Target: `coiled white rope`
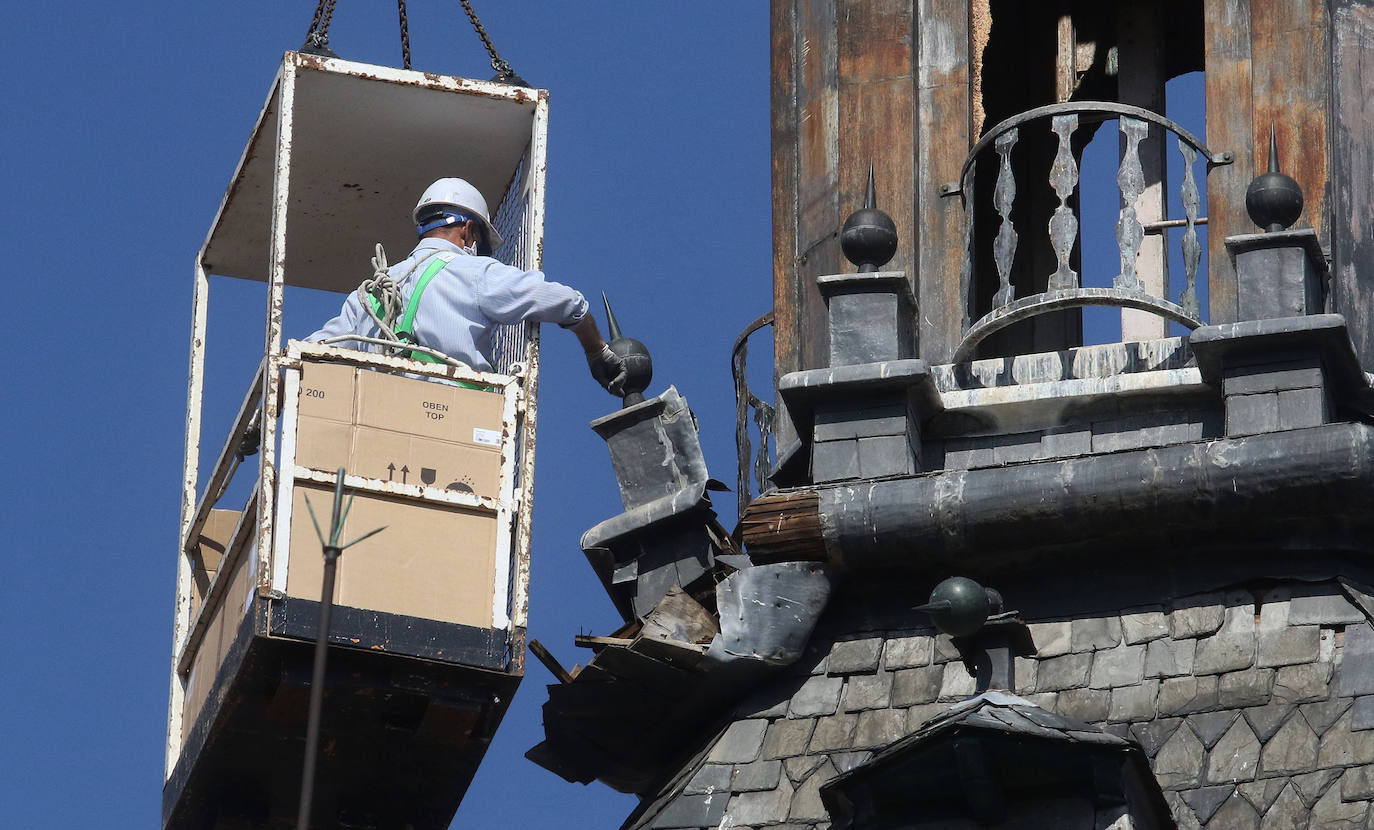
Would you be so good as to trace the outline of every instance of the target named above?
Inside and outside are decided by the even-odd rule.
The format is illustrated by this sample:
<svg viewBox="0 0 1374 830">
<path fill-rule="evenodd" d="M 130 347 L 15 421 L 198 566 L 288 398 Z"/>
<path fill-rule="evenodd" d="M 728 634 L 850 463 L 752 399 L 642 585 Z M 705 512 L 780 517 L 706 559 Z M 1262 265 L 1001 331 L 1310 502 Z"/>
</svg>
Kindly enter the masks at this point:
<svg viewBox="0 0 1374 830">
<path fill-rule="evenodd" d="M 404 303 L 398 286 L 410 275 L 410 271 L 398 281 L 392 279 L 384 249 L 381 243 L 377 243 L 371 262 L 374 272 L 372 277 L 362 281 L 357 290 L 358 302 L 378 326 L 384 340 L 399 344 L 403 342 L 394 330 L 397 318 L 401 314 Z M 370 298 L 375 299 L 380 307 L 380 316 L 374 308 Z"/>
<path fill-rule="evenodd" d="M 419 260 L 398 279 L 392 279 L 383 245 L 377 242 L 371 262 L 374 272 L 372 277 L 360 283 L 357 293 L 359 303 L 378 326 L 381 337 L 375 338 L 353 335 L 347 335 L 322 341 L 328 343 L 345 340 L 366 342 L 381 346 L 383 353 L 403 356 L 408 352 L 421 351 L 452 366 L 468 368 L 467 364 L 450 357 L 437 350 L 405 341 L 393 330 L 404 306 L 404 299 L 401 294 L 400 287 L 420 265 L 428 261 L 429 257 Z M 380 308 L 380 315 L 370 300 L 375 297 Z"/>
</svg>

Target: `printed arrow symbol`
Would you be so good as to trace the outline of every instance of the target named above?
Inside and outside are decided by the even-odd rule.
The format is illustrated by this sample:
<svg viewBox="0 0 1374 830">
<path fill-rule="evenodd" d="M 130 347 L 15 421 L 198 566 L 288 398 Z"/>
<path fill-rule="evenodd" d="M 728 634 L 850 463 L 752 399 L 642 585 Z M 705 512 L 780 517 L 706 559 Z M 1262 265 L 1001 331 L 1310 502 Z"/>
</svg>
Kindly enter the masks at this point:
<svg viewBox="0 0 1374 830">
<path fill-rule="evenodd" d="M 403 484 L 407 483 L 408 470 L 408 466 L 403 466 L 400 470 L 403 476 L 402 481 Z"/>
<path fill-rule="evenodd" d="M 389 463 L 387 468 L 388 472 L 388 481 L 392 481 L 394 477 L 394 473 L 396 469 L 394 463 Z"/>
</svg>

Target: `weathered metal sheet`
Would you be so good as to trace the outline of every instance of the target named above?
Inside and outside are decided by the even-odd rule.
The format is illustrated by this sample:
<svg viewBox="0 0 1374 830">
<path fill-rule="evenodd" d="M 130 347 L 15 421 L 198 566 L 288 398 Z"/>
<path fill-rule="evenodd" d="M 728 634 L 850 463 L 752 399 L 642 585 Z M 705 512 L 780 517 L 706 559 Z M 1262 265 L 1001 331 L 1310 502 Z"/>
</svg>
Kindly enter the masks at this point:
<svg viewBox="0 0 1374 830">
<path fill-rule="evenodd" d="M 1192 544 L 1223 534 L 1230 544 L 1240 544 L 1248 532 L 1266 534 L 1266 542 L 1274 543 L 1273 528 L 1293 520 L 1326 523 L 1334 514 L 1358 515 L 1374 496 L 1374 429 L 1365 424 L 1334 424 L 1313 428 L 1065 459 L 817 489 L 830 561 L 850 567 L 902 566 L 916 568 L 954 567 L 973 551 L 987 557 L 984 566 L 1017 559 L 1023 562 L 1040 553 L 1166 545 L 1183 532 Z M 1254 526 L 1255 515 L 1267 516 L 1263 527 Z M 910 510 L 912 504 L 929 505 L 925 510 Z"/>
<path fill-rule="evenodd" d="M 758 660 L 777 666 L 789 665 L 799 659 L 830 596 L 831 580 L 827 567 L 819 563 L 801 562 L 786 562 L 752 567 L 735 572 L 718 585 L 716 592 L 720 621 L 720 636 L 725 652 L 733 656 Z"/>
</svg>

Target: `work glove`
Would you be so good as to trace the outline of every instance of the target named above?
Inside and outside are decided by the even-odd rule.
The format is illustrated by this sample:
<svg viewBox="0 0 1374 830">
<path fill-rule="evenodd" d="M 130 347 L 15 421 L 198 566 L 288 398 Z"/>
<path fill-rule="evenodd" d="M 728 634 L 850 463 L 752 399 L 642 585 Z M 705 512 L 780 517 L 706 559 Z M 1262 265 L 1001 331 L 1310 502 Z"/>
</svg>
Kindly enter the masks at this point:
<svg viewBox="0 0 1374 830">
<path fill-rule="evenodd" d="M 603 344 L 599 350 L 585 352 L 591 374 L 596 381 L 612 395 L 623 397 L 625 384 L 628 379 L 628 372 L 623 359 L 612 351 L 608 346 Z"/>
</svg>

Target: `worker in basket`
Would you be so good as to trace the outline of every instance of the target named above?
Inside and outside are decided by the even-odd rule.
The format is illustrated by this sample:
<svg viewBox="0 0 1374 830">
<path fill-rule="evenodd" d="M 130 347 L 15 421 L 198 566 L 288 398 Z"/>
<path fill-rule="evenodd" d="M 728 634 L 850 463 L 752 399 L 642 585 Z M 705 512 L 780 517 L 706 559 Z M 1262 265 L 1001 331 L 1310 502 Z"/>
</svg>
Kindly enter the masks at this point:
<svg viewBox="0 0 1374 830">
<path fill-rule="evenodd" d="M 479 371 L 492 371 L 493 326 L 527 321 L 554 322 L 574 333 L 583 347 L 593 378 L 613 395 L 621 396 L 627 375 L 622 359 L 608 348 L 580 291 L 546 279 L 541 272 L 505 265 L 488 255 L 502 244 L 501 236 L 491 223 L 485 199 L 475 187 L 459 177 L 439 178 L 424 191 L 413 212 L 419 242 L 407 259 L 388 267 L 380 244 L 373 259 L 374 275 L 347 298 L 339 314 L 306 339 L 323 343 L 338 338 L 341 345 L 374 350 L 385 349 L 427 362 L 442 362 L 431 350 Z"/>
</svg>

